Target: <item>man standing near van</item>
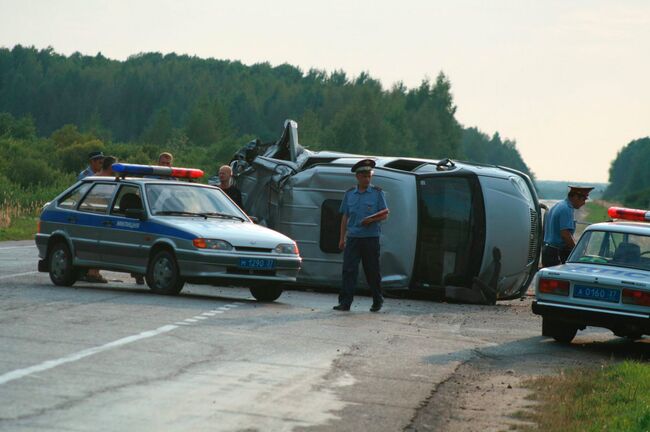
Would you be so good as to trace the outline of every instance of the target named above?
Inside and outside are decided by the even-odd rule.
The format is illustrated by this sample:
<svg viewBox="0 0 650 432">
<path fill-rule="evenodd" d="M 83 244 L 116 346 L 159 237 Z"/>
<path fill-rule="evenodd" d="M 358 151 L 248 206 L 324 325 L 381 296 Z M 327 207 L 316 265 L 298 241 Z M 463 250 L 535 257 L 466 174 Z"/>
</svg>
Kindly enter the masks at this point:
<svg viewBox="0 0 650 432">
<path fill-rule="evenodd" d="M 338 305 L 332 308 L 336 311 L 349 311 L 352 303 L 357 282 L 359 263 L 363 264 L 364 272 L 373 297 L 371 312 L 377 312 L 383 307 L 383 297 L 381 289 L 381 278 L 379 262 L 380 250 L 379 239 L 381 231 L 379 222 L 387 219 L 389 213 L 383 191 L 379 188 L 371 184 L 375 162 L 370 159 L 363 159 L 355 164 L 350 170 L 356 174 L 357 186 L 347 190 L 343 198 L 339 211 L 342 215 L 340 230 L 339 248 L 344 251 L 342 274 L 342 285 Z"/>
<path fill-rule="evenodd" d="M 552 207 L 547 214 L 545 218 L 544 229 L 544 242 L 542 250 L 542 267 L 549 267 L 565 263 L 570 253 L 573 249 L 575 245 L 575 241 L 573 237 L 576 227 L 574 211 L 584 206 L 589 194 L 593 187 L 569 186 L 569 191 L 566 199 L 559 202 Z"/>
</svg>

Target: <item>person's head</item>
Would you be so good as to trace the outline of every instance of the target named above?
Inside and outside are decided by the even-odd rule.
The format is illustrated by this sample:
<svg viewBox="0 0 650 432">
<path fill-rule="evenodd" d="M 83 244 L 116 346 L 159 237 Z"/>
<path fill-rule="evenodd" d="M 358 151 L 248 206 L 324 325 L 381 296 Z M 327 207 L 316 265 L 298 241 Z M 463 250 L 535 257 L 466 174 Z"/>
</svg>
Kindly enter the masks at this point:
<svg viewBox="0 0 650 432">
<path fill-rule="evenodd" d="M 231 180 L 232 176 L 232 171 L 231 167 L 227 165 L 224 165 L 219 168 L 218 175 L 220 182 L 223 187 L 229 187 L 230 185 Z"/>
<path fill-rule="evenodd" d="M 581 208 L 586 203 L 589 194 L 593 187 L 569 186 L 568 198 L 572 206 L 576 209 Z"/>
<path fill-rule="evenodd" d="M 112 168 L 112 164 L 117 163 L 117 159 L 113 156 L 105 156 L 103 159 L 101 172 L 100 170 L 99 175 L 107 176 L 111 176 L 114 174 Z"/>
<path fill-rule="evenodd" d="M 355 174 L 359 187 L 363 189 L 367 188 L 370 184 L 374 173 L 373 169 L 375 166 L 375 162 L 371 159 L 363 159 L 356 163 L 351 169 Z"/>
<path fill-rule="evenodd" d="M 90 152 L 88 156 L 89 162 L 90 167 L 94 173 L 100 172 L 102 168 L 102 164 L 104 157 L 103 152 L 99 151 L 92 151 L 94 152 Z"/>
<path fill-rule="evenodd" d="M 159 155 L 158 164 L 160 166 L 166 166 L 171 167 L 173 162 L 173 157 L 171 153 L 167 152 L 164 152 Z"/>
</svg>

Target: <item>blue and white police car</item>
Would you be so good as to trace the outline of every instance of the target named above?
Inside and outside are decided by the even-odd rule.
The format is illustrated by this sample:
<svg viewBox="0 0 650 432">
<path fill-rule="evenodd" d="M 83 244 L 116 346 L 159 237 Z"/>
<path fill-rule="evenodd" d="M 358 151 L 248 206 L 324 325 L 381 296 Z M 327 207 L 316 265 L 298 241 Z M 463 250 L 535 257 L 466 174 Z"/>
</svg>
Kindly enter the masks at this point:
<svg viewBox="0 0 650 432">
<path fill-rule="evenodd" d="M 594 224 L 587 227 L 565 264 L 542 269 L 537 274 L 534 280 L 536 298 L 531 309 L 543 318 L 542 334 L 564 343 L 570 343 L 578 331 L 590 326 L 609 328 L 618 336 L 636 339 L 650 333 L 650 222 L 650 211 L 611 207 L 607 214 L 618 221 Z"/>
<path fill-rule="evenodd" d="M 195 179 L 203 175 L 202 170 L 126 164 L 113 164 L 114 177 L 88 177 L 79 181 L 43 207 L 35 240 L 39 253 L 39 271 L 48 272 L 55 285 L 71 286 L 88 269 L 101 269 L 143 275 L 152 292 L 170 295 L 179 294 L 185 282 L 246 286 L 258 301 L 274 301 L 281 295 L 283 284 L 294 282 L 302 263 L 296 243 L 285 235 L 256 224 L 218 187 L 177 180 L 181 178 Z"/>
</svg>

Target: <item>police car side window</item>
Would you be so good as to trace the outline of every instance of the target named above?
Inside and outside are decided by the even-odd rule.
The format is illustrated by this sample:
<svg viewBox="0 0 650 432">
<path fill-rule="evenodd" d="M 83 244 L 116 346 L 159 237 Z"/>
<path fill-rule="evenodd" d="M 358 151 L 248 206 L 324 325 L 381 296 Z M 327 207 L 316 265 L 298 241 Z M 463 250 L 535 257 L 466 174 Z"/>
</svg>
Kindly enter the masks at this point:
<svg viewBox="0 0 650 432">
<path fill-rule="evenodd" d="M 60 208 L 67 209 L 75 209 L 80 200 L 88 190 L 92 184 L 89 183 L 83 183 L 60 200 L 59 199 L 58 205 Z"/>
<path fill-rule="evenodd" d="M 83 199 L 78 210 L 95 213 L 106 213 L 107 210 L 114 192 L 116 188 L 116 184 L 95 184 L 88 194 Z"/>
<path fill-rule="evenodd" d="M 135 210 L 143 208 L 139 188 L 135 186 L 129 186 L 124 185 L 120 189 L 114 202 L 111 210 L 111 214 L 124 215 L 127 209 L 133 209 Z"/>
</svg>

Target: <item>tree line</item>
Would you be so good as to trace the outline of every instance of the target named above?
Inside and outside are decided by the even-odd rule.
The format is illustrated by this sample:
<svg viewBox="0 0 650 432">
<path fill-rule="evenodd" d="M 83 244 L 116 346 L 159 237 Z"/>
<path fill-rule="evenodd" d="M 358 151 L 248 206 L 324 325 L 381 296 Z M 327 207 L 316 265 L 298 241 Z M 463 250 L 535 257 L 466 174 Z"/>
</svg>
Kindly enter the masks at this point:
<svg viewBox="0 0 650 432">
<path fill-rule="evenodd" d="M 450 158 L 509 166 L 534 176 L 517 150 L 515 141 L 502 139 L 497 132 L 491 137 L 474 127 L 464 127 L 457 121 L 450 80 L 441 72 L 434 80 L 424 79 L 416 89 L 398 83 L 386 89 L 366 72 L 352 78 L 343 71 L 326 72 L 314 68 L 306 72 L 287 64 L 273 67 L 268 62 L 247 66 L 239 62 L 172 54 L 146 53 L 135 55 L 124 61 L 108 59 L 102 55 L 88 56 L 77 53 L 67 56 L 45 49 L 17 45 L 12 48 L 0 48 L 0 114 L 0 150 L 14 160 L 20 155 L 24 164 L 30 165 L 32 175 L 20 179 L 4 164 L 0 164 L 0 181 L 15 182 L 22 187 L 52 183 L 47 174 L 41 178 L 32 171 L 49 172 L 34 165 L 43 162 L 51 172 L 75 172 L 83 168 L 85 152 L 92 148 L 102 148 L 130 161 L 150 163 L 161 150 L 173 151 L 179 164 L 195 165 L 212 172 L 242 145 L 255 137 L 269 143 L 279 137 L 284 119 L 291 118 L 298 121 L 301 144 L 313 150 L 328 150 L 366 154 L 407 156 L 437 159 Z"/>
<path fill-rule="evenodd" d="M 650 137 L 645 137 L 631 141 L 623 149 L 619 151 L 615 159 L 611 164 L 609 171 L 609 177 L 610 183 L 604 195 L 604 198 L 623 202 L 626 206 L 644 209 L 650 209 Z"/>
</svg>

